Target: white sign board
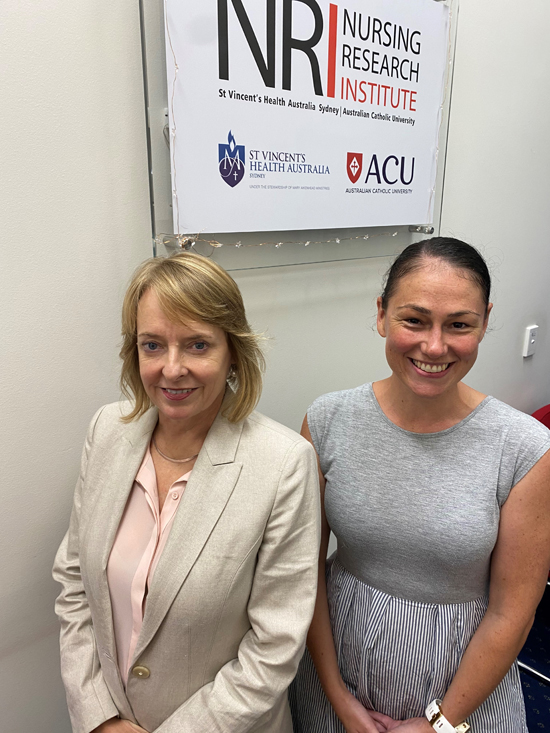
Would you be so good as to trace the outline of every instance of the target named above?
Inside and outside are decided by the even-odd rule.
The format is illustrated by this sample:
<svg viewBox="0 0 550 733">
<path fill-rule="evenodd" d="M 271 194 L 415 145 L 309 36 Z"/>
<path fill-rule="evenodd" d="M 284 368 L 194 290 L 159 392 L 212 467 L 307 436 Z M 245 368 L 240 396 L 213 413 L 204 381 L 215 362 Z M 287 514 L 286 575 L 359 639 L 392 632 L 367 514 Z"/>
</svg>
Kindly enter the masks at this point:
<svg viewBox="0 0 550 733">
<path fill-rule="evenodd" d="M 448 6 L 434 0 L 343 0 L 336 3 L 318 0 L 165 0 L 167 69 L 174 219 L 176 233 L 314 229 L 432 223 L 438 137 L 448 55 Z"/>
</svg>

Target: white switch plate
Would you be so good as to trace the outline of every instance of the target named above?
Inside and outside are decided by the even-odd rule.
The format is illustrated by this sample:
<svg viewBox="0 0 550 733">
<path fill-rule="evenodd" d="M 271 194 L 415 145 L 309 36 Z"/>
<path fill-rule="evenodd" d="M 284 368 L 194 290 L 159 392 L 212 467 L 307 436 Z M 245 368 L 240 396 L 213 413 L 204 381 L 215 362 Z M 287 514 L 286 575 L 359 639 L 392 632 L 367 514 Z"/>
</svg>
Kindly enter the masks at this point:
<svg viewBox="0 0 550 733">
<path fill-rule="evenodd" d="M 525 334 L 523 349 L 523 358 L 528 357 L 533 355 L 535 351 L 538 332 L 538 325 L 534 325 L 526 327 Z"/>
</svg>

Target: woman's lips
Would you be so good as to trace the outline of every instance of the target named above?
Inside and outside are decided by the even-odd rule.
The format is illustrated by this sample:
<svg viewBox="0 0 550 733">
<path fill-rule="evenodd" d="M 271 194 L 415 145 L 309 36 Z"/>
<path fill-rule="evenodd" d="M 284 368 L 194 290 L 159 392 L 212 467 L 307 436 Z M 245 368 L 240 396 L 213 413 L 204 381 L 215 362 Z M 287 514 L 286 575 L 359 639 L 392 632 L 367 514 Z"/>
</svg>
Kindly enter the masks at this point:
<svg viewBox="0 0 550 733">
<path fill-rule="evenodd" d="M 454 362 L 450 362 L 437 364 L 429 363 L 410 358 L 410 361 L 416 372 L 424 377 L 435 378 L 439 378 L 444 377 L 452 366 Z"/>
<path fill-rule="evenodd" d="M 194 392 L 196 388 L 182 389 L 175 390 L 161 387 L 161 390 L 166 398 L 171 401 L 181 401 L 186 399 Z"/>
</svg>

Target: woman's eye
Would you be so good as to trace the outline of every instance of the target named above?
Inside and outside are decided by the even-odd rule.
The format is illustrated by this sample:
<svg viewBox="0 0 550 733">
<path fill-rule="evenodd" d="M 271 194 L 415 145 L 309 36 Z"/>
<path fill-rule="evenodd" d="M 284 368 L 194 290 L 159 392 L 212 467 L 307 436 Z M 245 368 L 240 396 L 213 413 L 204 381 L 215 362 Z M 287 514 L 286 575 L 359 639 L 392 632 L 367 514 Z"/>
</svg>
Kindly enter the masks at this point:
<svg viewBox="0 0 550 733">
<path fill-rule="evenodd" d="M 196 342 L 194 345 L 195 350 L 199 351 L 203 351 L 206 350 L 207 346 L 208 345 L 204 342 Z"/>
<path fill-rule="evenodd" d="M 142 348 L 147 351 L 152 352 L 158 350 L 158 346 L 159 345 L 154 342 L 146 342 L 142 343 Z"/>
<path fill-rule="evenodd" d="M 467 326 L 468 325 L 462 322 L 454 322 L 452 325 L 454 329 L 460 330 L 466 328 Z"/>
<path fill-rule="evenodd" d="M 410 324 L 412 325 L 416 325 L 420 324 L 420 320 L 416 318 L 409 318 L 405 320 Z"/>
</svg>

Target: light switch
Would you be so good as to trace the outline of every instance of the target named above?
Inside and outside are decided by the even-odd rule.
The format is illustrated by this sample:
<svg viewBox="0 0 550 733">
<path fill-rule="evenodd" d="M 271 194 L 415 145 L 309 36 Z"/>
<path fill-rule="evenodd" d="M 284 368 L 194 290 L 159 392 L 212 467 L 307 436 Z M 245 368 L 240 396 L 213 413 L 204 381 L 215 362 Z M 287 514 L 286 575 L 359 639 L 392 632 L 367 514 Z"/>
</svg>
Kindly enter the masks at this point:
<svg viewBox="0 0 550 733">
<path fill-rule="evenodd" d="M 538 334 L 538 325 L 531 325 L 526 328 L 523 349 L 523 357 L 525 358 L 533 355 L 535 351 L 537 338 Z"/>
</svg>

